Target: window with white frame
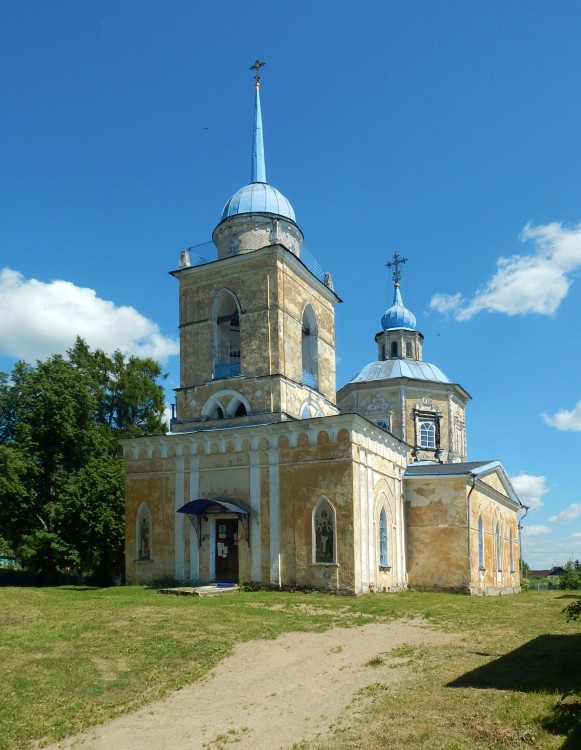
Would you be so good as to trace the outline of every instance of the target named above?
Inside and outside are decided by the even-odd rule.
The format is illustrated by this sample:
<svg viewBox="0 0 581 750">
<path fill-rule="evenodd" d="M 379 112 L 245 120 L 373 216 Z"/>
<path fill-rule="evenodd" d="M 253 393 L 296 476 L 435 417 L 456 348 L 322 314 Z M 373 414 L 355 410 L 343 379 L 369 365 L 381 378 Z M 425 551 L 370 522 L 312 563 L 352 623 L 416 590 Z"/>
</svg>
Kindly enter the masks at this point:
<svg viewBox="0 0 581 750">
<path fill-rule="evenodd" d="M 502 571 L 503 567 L 502 554 L 502 540 L 500 523 L 498 521 L 495 526 L 494 547 L 495 545 L 495 566 L 498 571 Z"/>
<path fill-rule="evenodd" d="M 421 419 L 419 425 L 419 445 L 424 448 L 435 449 L 436 447 L 436 424 L 434 420 L 430 419 Z"/>
<path fill-rule="evenodd" d="M 308 399 L 301 405 L 300 412 L 300 418 L 305 419 L 314 418 L 323 416 L 322 411 L 318 404 L 310 399 Z"/>
<path fill-rule="evenodd" d="M 481 514 L 478 519 L 478 562 L 480 570 L 485 568 L 484 561 L 484 539 L 483 522 Z"/>
<path fill-rule="evenodd" d="M 210 397 L 203 406 L 201 414 L 203 419 L 229 419 L 235 417 L 245 416 L 252 413 L 248 400 L 240 393 L 234 390 L 229 389 L 217 392 Z"/>
<path fill-rule="evenodd" d="M 388 542 L 387 517 L 386 512 L 384 507 L 382 507 L 379 519 L 379 563 L 381 567 L 389 567 Z"/>
</svg>

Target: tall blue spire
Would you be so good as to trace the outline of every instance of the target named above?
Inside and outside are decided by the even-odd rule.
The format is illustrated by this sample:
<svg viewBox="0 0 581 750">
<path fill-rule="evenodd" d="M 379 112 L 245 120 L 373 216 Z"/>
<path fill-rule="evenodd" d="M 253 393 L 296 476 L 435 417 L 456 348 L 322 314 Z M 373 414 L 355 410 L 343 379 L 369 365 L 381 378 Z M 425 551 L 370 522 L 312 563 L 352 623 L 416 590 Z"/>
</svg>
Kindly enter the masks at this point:
<svg viewBox="0 0 581 750">
<path fill-rule="evenodd" d="M 252 164 L 251 175 L 251 183 L 261 182 L 266 183 L 266 175 L 263 136 L 262 121 L 260 99 L 260 84 L 257 79 L 255 88 L 256 92 L 255 99 L 254 126 L 253 137 Z"/>
<path fill-rule="evenodd" d="M 255 103 L 252 156 L 251 175 L 251 182 L 236 192 L 225 205 L 221 217 L 221 221 L 233 216 L 252 213 L 266 213 L 275 215 L 295 222 L 295 215 L 292 206 L 286 197 L 266 182 L 266 176 L 260 96 L 260 68 L 266 64 L 257 59 L 250 69 L 254 71 L 255 79 Z"/>
</svg>

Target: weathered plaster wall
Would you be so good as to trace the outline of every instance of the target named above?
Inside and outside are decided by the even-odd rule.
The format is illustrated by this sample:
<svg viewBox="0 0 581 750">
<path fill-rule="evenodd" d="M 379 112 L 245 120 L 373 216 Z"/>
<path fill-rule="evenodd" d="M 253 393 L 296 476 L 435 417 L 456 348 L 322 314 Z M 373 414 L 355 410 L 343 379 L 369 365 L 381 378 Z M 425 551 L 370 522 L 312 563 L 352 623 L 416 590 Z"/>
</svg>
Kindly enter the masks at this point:
<svg viewBox="0 0 581 750">
<path fill-rule="evenodd" d="M 177 415 L 180 420 L 198 420 L 204 404 L 211 395 L 224 388 L 237 388 L 252 402 L 254 411 L 284 411 L 298 418 L 301 404 L 309 397 L 319 398 L 324 405 L 323 414 L 336 413 L 332 406 L 335 401 L 335 369 L 334 296 L 321 285 L 314 284 L 311 276 L 291 254 L 279 247 L 270 247 L 242 256 L 183 270 L 178 273 L 180 288 L 180 340 L 181 362 L 180 388 L 177 392 Z M 214 344 L 214 327 L 212 323 L 212 306 L 217 294 L 225 288 L 234 294 L 240 305 L 241 377 L 213 380 Z M 318 377 L 318 394 L 302 385 L 302 315 L 307 304 L 312 307 L 317 323 Z M 297 386 L 302 393 L 296 395 Z M 296 381 L 291 387 L 289 380 Z"/>
<path fill-rule="evenodd" d="M 168 579 L 207 581 L 213 578 L 213 518 L 201 521 L 202 537 L 201 547 L 186 517 L 174 512 L 189 500 L 201 497 L 227 498 L 251 510 L 250 547 L 245 542 L 240 524 L 239 565 L 240 580 L 277 584 L 280 578 L 283 585 L 328 588 L 354 593 L 371 589 L 396 589 L 405 587 L 405 564 L 401 499 L 401 479 L 405 462 L 404 450 L 393 438 L 370 427 L 362 420 L 338 416 L 296 422 L 123 441 L 127 469 L 126 534 L 127 581 L 140 582 Z M 330 502 L 336 513 L 336 563 L 326 564 L 314 562 L 312 511 L 323 496 Z M 136 563 L 135 521 L 142 502 L 146 502 L 152 517 L 152 561 Z M 382 506 L 389 510 L 391 565 L 379 570 L 377 521 Z"/>
<path fill-rule="evenodd" d="M 405 512 L 408 558 L 408 581 L 410 586 L 433 587 L 466 590 L 469 582 L 466 492 L 466 479 L 450 477 L 406 477 L 404 484 Z"/>
<path fill-rule="evenodd" d="M 472 490 L 472 480 L 469 476 L 455 477 L 405 477 L 405 487 L 409 585 L 430 587 L 455 588 L 479 594 L 511 593 L 520 590 L 518 521 L 515 507 L 506 494 L 502 483 L 496 474 L 488 474 L 482 484 L 477 484 Z M 494 531 L 498 521 L 501 533 L 502 561 L 500 567 L 495 562 Z M 483 520 L 483 548 L 484 566 L 479 565 L 478 517 Z M 512 566 L 511 561 L 511 530 L 512 534 Z"/>
<path fill-rule="evenodd" d="M 520 559 L 518 521 L 515 510 L 492 497 L 482 485 L 488 485 L 498 492 L 504 494 L 504 488 L 497 474 L 490 474 L 483 478 L 483 483 L 470 494 L 470 541 L 471 585 L 472 593 L 483 594 L 513 593 L 520 591 L 520 576 L 519 563 Z M 482 520 L 482 526 L 484 550 L 484 566 L 479 566 L 479 556 L 478 521 L 480 516 Z M 501 561 L 497 561 L 495 551 L 495 531 L 498 523 L 501 541 Z"/>
<path fill-rule="evenodd" d="M 466 460 L 465 413 L 465 403 L 456 392 L 457 386 L 450 384 L 432 383 L 425 381 L 411 381 L 406 378 L 348 384 L 339 390 L 337 397 L 338 407 L 344 412 L 356 412 L 375 422 L 379 420 L 387 421 L 393 435 L 413 446 L 416 439 L 414 410 L 418 408 L 429 413 L 440 416 L 441 458 L 444 462 Z M 434 450 L 419 450 L 415 460 L 434 459 Z M 458 420 L 462 427 L 462 444 L 458 446 L 456 436 L 456 425 Z"/>
</svg>

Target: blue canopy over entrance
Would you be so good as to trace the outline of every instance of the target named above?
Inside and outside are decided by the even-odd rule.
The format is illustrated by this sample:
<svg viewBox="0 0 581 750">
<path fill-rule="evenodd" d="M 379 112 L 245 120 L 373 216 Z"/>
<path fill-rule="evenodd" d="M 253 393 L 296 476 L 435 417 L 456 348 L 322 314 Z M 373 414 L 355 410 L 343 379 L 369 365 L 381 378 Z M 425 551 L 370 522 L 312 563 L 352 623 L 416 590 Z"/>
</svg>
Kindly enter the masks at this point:
<svg viewBox="0 0 581 750">
<path fill-rule="evenodd" d="M 212 515 L 225 513 L 231 513 L 249 515 L 249 511 L 238 505 L 228 500 L 206 499 L 201 499 L 192 500 L 187 503 L 176 511 L 190 515 Z"/>
<path fill-rule="evenodd" d="M 244 529 L 247 542 L 249 545 L 249 511 L 241 506 L 230 501 L 229 499 L 218 498 L 208 499 L 200 498 L 195 500 L 191 500 L 175 512 L 187 514 L 198 536 L 198 546 L 201 546 L 202 535 L 201 532 L 202 518 L 207 521 L 207 516 L 212 515 L 235 514 Z"/>
</svg>

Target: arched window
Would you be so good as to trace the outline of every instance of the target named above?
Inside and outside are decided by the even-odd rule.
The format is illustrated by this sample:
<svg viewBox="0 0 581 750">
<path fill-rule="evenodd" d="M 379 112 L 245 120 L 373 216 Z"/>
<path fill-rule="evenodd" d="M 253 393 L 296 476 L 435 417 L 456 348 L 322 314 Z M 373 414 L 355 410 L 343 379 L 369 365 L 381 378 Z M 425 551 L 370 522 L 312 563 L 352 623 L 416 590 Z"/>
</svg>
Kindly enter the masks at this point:
<svg viewBox="0 0 581 750">
<path fill-rule="evenodd" d="M 479 569 L 485 569 L 484 560 L 484 536 L 482 516 L 479 516 L 478 523 L 478 559 Z"/>
<path fill-rule="evenodd" d="M 411 358 L 413 357 L 413 348 L 412 343 L 408 341 L 407 343 L 406 341 L 406 357 Z"/>
<path fill-rule="evenodd" d="M 230 419 L 234 417 L 238 417 L 245 416 L 252 413 L 248 400 L 240 393 L 234 390 L 229 389 L 219 391 L 211 396 L 206 402 L 202 408 L 201 415 L 203 419 Z"/>
<path fill-rule="evenodd" d="M 152 559 L 152 554 L 151 533 L 152 529 L 151 524 L 151 515 L 146 504 L 142 503 L 139 509 L 136 519 L 136 559 L 140 561 L 148 561 Z"/>
<path fill-rule="evenodd" d="M 398 345 L 396 341 L 392 341 L 391 344 L 390 356 L 393 358 L 394 357 L 398 357 Z"/>
<path fill-rule="evenodd" d="M 432 420 L 422 420 L 420 423 L 420 446 L 426 448 L 436 448 L 436 423 Z"/>
<path fill-rule="evenodd" d="M 387 518 L 385 508 L 382 507 L 379 520 L 379 549 L 380 567 L 389 567 L 388 545 Z"/>
<path fill-rule="evenodd" d="M 313 559 L 315 563 L 335 563 L 336 559 L 336 535 L 335 512 L 333 507 L 329 501 L 324 497 L 319 500 L 313 511 L 312 522 L 313 527 L 312 531 L 313 535 Z"/>
<path fill-rule="evenodd" d="M 322 412 L 318 404 L 309 399 L 301 405 L 300 414 L 300 419 L 306 419 L 319 417 L 323 416 Z"/>
<path fill-rule="evenodd" d="M 501 534 L 500 523 L 497 522 L 495 528 L 495 536 L 494 540 L 495 552 L 495 566 L 498 571 L 502 571 L 503 567 L 502 554 L 502 539 Z"/>
<path fill-rule="evenodd" d="M 212 306 L 211 319 L 213 323 L 214 349 L 214 378 L 228 378 L 240 375 L 241 367 L 240 306 L 234 294 L 227 289 L 223 289 L 216 296 Z"/>
<path fill-rule="evenodd" d="M 301 344 L 302 360 L 302 383 L 318 390 L 318 334 L 316 318 L 313 309 L 310 304 L 307 304 L 304 310 L 302 318 L 302 340 Z"/>
</svg>

